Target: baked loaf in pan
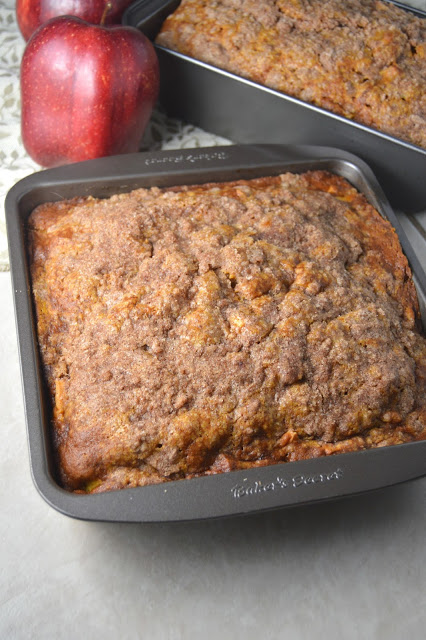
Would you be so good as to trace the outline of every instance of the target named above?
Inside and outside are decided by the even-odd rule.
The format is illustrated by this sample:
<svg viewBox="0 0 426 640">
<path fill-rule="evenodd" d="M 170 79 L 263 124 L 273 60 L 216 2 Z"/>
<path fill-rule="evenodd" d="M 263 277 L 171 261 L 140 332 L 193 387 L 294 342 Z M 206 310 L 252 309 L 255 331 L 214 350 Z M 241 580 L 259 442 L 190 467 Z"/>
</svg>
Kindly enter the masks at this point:
<svg viewBox="0 0 426 640">
<path fill-rule="evenodd" d="M 333 112 L 426 149 L 426 20 L 386 2 L 375 0 L 214 0 L 183 0 L 176 12 L 167 18 L 157 38 L 157 43 Z"/>
<path fill-rule="evenodd" d="M 408 264 L 392 226 L 343 178 L 321 171 L 187 187 L 142 189 L 105 199 L 86 198 L 41 205 L 29 219 L 30 261 L 40 349 L 52 405 L 52 422 L 61 484 L 72 491 L 97 492 L 426 439 L 425 375 L 426 342 L 419 329 L 418 303 Z"/>
</svg>

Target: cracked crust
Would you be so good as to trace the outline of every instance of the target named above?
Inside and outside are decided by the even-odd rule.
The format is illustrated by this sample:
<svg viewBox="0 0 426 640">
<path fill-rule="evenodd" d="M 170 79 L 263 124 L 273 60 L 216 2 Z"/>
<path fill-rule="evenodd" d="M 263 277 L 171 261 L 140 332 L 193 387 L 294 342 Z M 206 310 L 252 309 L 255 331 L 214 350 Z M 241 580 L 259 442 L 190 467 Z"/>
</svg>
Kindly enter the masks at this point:
<svg viewBox="0 0 426 640">
<path fill-rule="evenodd" d="M 389 3 L 372 0 L 282 0 L 219 0 L 213 3 L 208 0 L 183 0 L 176 12 L 167 18 L 157 38 L 157 43 L 305 101 L 425 148 L 426 143 L 426 21 Z"/>
<path fill-rule="evenodd" d="M 43 205 L 30 216 L 31 269 L 40 347 L 53 407 L 53 425 L 62 485 L 74 491 L 102 491 L 411 441 L 426 438 L 424 395 L 426 341 L 417 330 L 418 308 L 410 271 L 394 230 L 345 179 L 320 171 L 244 181 L 169 189 L 142 189 L 102 201 L 90 198 Z"/>
</svg>

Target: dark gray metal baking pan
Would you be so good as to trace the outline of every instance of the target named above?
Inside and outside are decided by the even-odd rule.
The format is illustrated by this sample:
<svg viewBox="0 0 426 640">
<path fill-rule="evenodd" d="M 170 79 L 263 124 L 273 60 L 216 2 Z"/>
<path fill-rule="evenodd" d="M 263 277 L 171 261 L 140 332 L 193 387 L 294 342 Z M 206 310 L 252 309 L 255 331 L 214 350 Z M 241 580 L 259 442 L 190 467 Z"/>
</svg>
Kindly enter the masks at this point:
<svg viewBox="0 0 426 640">
<path fill-rule="evenodd" d="M 426 150 L 325 110 L 192 58 L 156 45 L 156 49 L 160 63 L 160 103 L 168 115 L 188 122 L 238 143 L 273 143 L 323 145 L 341 148 L 359 156 L 372 168 L 393 207 L 411 213 L 426 209 Z M 123 23 L 137 28 L 154 40 L 163 20 L 179 5 L 179 0 L 138 0 L 127 9 L 123 16 Z M 426 13 L 394 2 L 393 3 L 426 19 Z"/>
<path fill-rule="evenodd" d="M 138 187 L 167 186 L 274 175 L 287 171 L 300 172 L 313 169 L 329 170 L 348 179 L 394 226 L 413 270 L 422 307 L 422 322 L 426 327 L 426 276 L 379 184 L 368 166 L 350 153 L 330 148 L 285 146 L 281 145 L 247 145 L 115 156 L 38 172 L 18 182 L 8 193 L 5 204 L 10 260 L 22 377 L 30 463 L 34 483 L 42 496 L 52 507 L 69 516 L 87 520 L 130 522 L 179 521 L 231 516 L 339 498 L 426 476 L 426 441 L 271 466 L 94 495 L 77 495 L 63 490 L 55 479 L 55 468 L 50 445 L 49 405 L 39 359 L 27 253 L 26 228 L 27 219 L 34 207 L 42 203 L 78 196 L 106 197 Z"/>
</svg>

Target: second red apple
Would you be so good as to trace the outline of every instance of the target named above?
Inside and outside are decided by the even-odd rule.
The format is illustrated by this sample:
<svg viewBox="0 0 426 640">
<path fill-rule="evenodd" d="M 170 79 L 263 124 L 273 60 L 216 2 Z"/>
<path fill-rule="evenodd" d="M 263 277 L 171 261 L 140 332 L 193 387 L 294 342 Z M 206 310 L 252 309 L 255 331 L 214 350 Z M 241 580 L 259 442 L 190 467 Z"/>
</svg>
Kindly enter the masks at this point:
<svg viewBox="0 0 426 640">
<path fill-rule="evenodd" d="M 19 28 L 25 40 L 28 40 L 37 28 L 42 24 L 54 17 L 58 17 L 64 15 L 71 15 L 77 17 L 94 24 L 100 24 L 106 7 L 106 0 L 16 0 L 16 15 Z M 111 0 L 111 6 L 105 17 L 105 24 L 115 24 L 120 22 L 124 10 L 130 5 L 133 0 Z"/>
</svg>

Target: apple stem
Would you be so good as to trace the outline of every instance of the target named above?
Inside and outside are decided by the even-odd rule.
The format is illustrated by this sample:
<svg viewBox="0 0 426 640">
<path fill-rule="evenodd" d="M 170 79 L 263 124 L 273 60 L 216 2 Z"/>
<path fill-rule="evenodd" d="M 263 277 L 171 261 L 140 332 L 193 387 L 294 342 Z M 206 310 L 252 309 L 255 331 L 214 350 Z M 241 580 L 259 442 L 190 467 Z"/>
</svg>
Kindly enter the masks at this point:
<svg viewBox="0 0 426 640">
<path fill-rule="evenodd" d="M 105 5 L 104 10 L 101 18 L 100 25 L 101 26 L 103 26 L 105 23 L 106 18 L 113 5 L 111 1 L 109 0 L 105 3 Z"/>
</svg>

